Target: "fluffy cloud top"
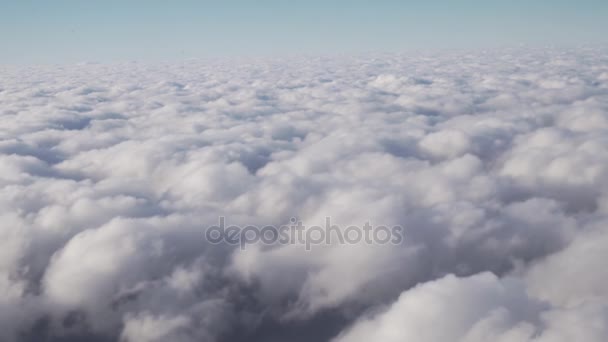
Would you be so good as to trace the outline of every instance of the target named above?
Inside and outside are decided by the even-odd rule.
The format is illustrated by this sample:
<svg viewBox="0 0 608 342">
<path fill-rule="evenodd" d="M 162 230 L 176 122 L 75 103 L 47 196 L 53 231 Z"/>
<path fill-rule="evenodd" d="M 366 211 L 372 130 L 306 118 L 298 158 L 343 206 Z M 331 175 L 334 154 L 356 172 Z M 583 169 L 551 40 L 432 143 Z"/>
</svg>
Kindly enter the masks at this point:
<svg viewBox="0 0 608 342">
<path fill-rule="evenodd" d="M 608 249 L 608 66 L 605 49 L 590 48 L 578 50 L 511 50 L 433 55 L 300 58 L 285 60 L 199 61 L 168 65 L 122 64 L 0 68 L 0 341 L 210 341 L 273 340 L 396 341 L 605 341 L 608 336 L 608 294 L 603 263 Z M 204 228 L 215 225 L 221 215 L 237 225 L 281 225 L 298 216 L 306 226 L 322 225 L 328 215 L 340 228 L 367 223 L 404 226 L 406 238 L 399 245 L 320 245 L 309 251 L 298 245 L 249 246 L 245 251 L 231 245 L 211 245 L 204 240 Z"/>
</svg>

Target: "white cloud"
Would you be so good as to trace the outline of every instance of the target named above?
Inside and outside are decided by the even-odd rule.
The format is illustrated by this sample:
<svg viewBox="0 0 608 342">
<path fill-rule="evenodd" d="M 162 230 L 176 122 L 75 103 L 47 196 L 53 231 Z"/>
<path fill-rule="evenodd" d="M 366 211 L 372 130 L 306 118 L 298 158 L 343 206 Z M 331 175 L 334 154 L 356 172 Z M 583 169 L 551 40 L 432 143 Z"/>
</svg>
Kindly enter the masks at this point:
<svg viewBox="0 0 608 342">
<path fill-rule="evenodd" d="M 87 339 L 139 341 L 260 340 L 328 340 L 335 337 L 341 341 L 415 339 L 429 341 L 606 341 L 607 296 L 602 261 L 608 247 L 604 228 L 608 222 L 608 88 L 605 50 L 521 50 L 410 56 L 388 55 L 310 59 L 192 62 L 168 65 L 120 64 L 7 68 L 0 95 L 0 341 Z M 210 245 L 204 241 L 204 228 L 216 224 L 220 215 L 237 225 L 282 225 L 295 215 L 307 225 L 323 224 L 326 216 L 342 228 L 367 223 L 405 226 L 404 243 L 384 246 L 329 244 L 307 251 L 300 245 L 251 246 L 245 251 L 229 245 Z"/>
</svg>

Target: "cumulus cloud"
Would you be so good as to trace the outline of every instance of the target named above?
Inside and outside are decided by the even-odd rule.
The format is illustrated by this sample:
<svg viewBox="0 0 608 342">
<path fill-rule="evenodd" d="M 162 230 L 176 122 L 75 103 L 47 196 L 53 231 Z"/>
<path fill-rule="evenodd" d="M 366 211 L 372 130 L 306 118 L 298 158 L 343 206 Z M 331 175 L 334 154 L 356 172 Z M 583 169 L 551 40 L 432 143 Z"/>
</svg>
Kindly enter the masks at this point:
<svg viewBox="0 0 608 342">
<path fill-rule="evenodd" d="M 375 340 L 390 341 L 406 341 L 410 340 L 479 342 L 489 340 L 511 342 L 535 341 L 552 342 L 577 340 L 592 341 L 604 341 L 607 333 L 608 313 L 605 300 L 568 307 L 556 306 L 528 296 L 521 281 L 509 278 L 499 279 L 494 274 L 483 273 L 467 278 L 457 278 L 452 275 L 427 283 L 404 292 L 387 310 L 373 317 L 362 320 L 333 341 L 350 342 Z"/>
<path fill-rule="evenodd" d="M 0 341 L 240 341 L 244 340 L 395 341 L 605 341 L 608 334 L 608 297 L 602 263 L 608 247 L 606 228 L 608 221 L 608 69 L 605 48 L 573 50 L 505 50 L 489 52 L 318 58 L 279 60 L 191 61 L 179 64 L 86 64 L 73 66 L 3 67 L 0 95 Z M 205 228 L 216 225 L 220 216 L 235 225 L 285 225 L 295 217 L 307 227 L 324 225 L 328 216 L 337 229 L 366 224 L 404 227 L 404 240 L 395 245 L 321 243 L 308 251 L 300 244 L 252 245 L 245 247 L 205 242 Z"/>
</svg>

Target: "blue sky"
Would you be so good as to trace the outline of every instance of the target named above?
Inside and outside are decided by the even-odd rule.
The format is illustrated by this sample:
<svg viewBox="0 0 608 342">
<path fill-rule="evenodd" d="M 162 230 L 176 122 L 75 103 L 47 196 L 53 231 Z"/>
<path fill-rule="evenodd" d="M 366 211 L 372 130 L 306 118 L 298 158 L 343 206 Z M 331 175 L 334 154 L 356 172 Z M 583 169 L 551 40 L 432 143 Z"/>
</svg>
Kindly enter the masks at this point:
<svg viewBox="0 0 608 342">
<path fill-rule="evenodd" d="M 608 0 L 602 0 L 464 0 L 424 1 L 394 0 L 249 0 L 188 1 L 92 0 L 0 0 L 0 63 L 67 63 L 83 61 L 154 60 L 177 60 L 187 58 L 249 55 L 318 54 L 353 53 L 372 51 L 404 51 L 420 49 L 471 48 L 520 45 L 571 45 L 608 43 Z"/>
</svg>

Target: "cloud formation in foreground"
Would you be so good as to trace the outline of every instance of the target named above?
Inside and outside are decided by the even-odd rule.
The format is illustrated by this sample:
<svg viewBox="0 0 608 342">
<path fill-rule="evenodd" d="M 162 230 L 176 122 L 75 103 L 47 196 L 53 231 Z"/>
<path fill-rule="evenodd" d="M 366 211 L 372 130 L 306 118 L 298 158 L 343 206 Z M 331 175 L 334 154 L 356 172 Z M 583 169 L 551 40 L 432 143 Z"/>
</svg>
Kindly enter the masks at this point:
<svg viewBox="0 0 608 342">
<path fill-rule="evenodd" d="M 150 65 L 138 64 L 0 68 L 0 341 L 113 341 L 146 342 L 323 340 L 339 342 L 370 341 L 605 341 L 608 336 L 608 275 L 603 264 L 608 256 L 608 57 L 606 50 L 589 48 L 580 50 L 523 50 L 407 56 L 383 55 L 354 58 L 305 58 Z M 284 225 L 295 215 L 308 226 L 323 224 L 327 215 L 340 227 L 370 223 L 405 227 L 405 240 L 399 245 L 318 245 L 308 252 L 300 245 L 253 245 L 244 250 L 231 245 L 212 245 L 204 240 L 204 229 L 215 224 L 221 215 L 237 225 Z"/>
</svg>

